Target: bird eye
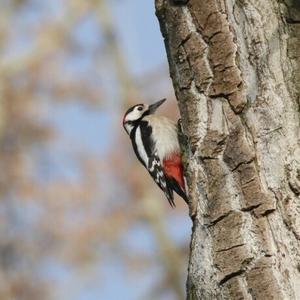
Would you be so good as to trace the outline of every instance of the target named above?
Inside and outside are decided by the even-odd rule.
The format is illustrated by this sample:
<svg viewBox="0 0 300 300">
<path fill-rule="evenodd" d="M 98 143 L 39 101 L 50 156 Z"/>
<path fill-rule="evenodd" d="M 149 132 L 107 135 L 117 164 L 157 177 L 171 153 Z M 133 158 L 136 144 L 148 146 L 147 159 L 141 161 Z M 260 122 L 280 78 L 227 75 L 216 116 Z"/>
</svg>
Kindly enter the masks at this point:
<svg viewBox="0 0 300 300">
<path fill-rule="evenodd" d="M 142 111 L 143 109 L 142 105 L 141 107 L 140 105 L 138 108 L 139 111 Z"/>
</svg>

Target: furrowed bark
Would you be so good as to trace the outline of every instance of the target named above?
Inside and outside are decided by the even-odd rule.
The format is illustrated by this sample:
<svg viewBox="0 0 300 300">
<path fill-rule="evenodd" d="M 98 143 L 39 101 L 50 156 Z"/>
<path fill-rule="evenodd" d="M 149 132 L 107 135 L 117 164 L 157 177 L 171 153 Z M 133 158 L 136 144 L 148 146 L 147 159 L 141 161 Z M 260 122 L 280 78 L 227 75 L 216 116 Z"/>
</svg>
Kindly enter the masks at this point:
<svg viewBox="0 0 300 300">
<path fill-rule="evenodd" d="M 300 150 L 299 146 L 300 52 L 300 3 L 296 0 L 192 0 L 186 1 L 156 0 L 156 11 L 165 42 L 171 75 L 182 119 L 183 132 L 187 137 L 187 144 L 183 145 L 185 166 L 190 198 L 190 214 L 194 217 L 187 285 L 187 299 L 300 299 Z"/>
</svg>

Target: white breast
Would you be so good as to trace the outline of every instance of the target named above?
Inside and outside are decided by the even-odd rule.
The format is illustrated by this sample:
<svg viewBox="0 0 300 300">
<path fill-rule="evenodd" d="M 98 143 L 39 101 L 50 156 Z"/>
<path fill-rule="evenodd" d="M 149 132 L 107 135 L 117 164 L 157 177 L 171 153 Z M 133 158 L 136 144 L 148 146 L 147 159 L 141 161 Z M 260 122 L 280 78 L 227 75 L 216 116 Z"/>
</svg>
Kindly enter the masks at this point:
<svg viewBox="0 0 300 300">
<path fill-rule="evenodd" d="M 169 119 L 161 116 L 150 115 L 143 118 L 148 121 L 152 127 L 152 136 L 155 142 L 158 155 L 161 161 L 166 158 L 170 156 L 174 153 L 178 153 L 180 150 L 178 140 L 177 131 L 177 127 L 175 123 Z"/>
</svg>

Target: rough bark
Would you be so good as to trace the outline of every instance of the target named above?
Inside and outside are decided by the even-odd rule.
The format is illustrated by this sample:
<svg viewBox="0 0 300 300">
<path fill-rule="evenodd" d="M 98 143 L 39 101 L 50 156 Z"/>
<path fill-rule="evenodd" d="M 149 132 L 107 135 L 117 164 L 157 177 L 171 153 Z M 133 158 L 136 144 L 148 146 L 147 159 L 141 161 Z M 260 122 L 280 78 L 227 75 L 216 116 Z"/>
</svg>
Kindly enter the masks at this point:
<svg viewBox="0 0 300 300">
<path fill-rule="evenodd" d="M 185 166 L 190 198 L 190 214 L 194 216 L 187 284 L 187 299 L 300 299 L 300 150 L 299 146 L 300 52 L 300 4 L 298 0 L 196 0 L 184 1 L 156 0 L 156 10 L 165 42 L 171 75 L 181 114 L 183 131 L 187 138 L 187 143 L 183 145 Z"/>
</svg>

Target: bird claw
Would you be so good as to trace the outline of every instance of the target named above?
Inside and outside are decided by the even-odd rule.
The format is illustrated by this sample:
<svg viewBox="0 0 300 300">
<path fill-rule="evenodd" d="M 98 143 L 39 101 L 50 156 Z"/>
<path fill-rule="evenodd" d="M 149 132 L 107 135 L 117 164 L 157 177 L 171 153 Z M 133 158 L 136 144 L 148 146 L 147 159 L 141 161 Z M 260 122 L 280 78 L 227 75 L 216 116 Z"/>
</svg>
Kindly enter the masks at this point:
<svg viewBox="0 0 300 300">
<path fill-rule="evenodd" d="M 177 124 L 179 132 L 180 132 L 184 131 L 182 129 L 182 120 L 180 117 L 177 122 Z"/>
<path fill-rule="evenodd" d="M 180 117 L 177 122 L 177 126 L 178 134 L 179 137 L 184 135 L 183 131 L 182 120 Z"/>
</svg>

